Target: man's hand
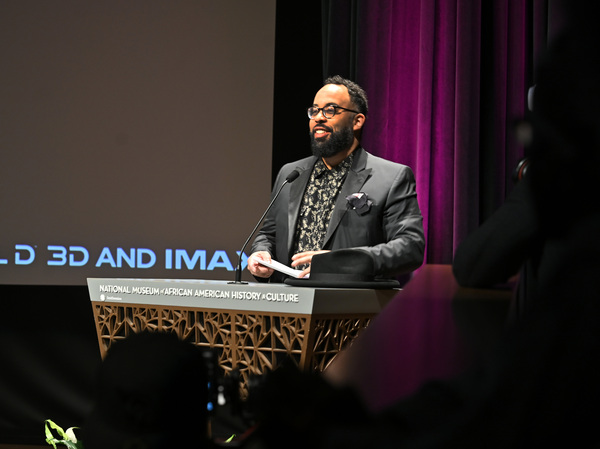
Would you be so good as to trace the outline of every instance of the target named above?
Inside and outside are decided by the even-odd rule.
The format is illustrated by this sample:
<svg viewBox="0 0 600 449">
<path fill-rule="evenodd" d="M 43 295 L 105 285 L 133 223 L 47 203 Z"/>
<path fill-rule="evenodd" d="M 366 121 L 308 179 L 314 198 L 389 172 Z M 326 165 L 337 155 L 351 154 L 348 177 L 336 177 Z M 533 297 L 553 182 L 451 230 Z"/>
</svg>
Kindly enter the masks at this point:
<svg viewBox="0 0 600 449">
<path fill-rule="evenodd" d="M 253 276 L 264 278 L 268 278 L 272 275 L 274 271 L 273 269 L 263 265 L 256 260 L 259 259 L 269 262 L 272 260 L 271 255 L 266 251 L 259 251 L 250 255 L 247 261 L 247 265 L 248 269 Z"/>
<path fill-rule="evenodd" d="M 329 252 L 328 250 L 320 250 L 318 251 L 309 251 L 298 253 L 292 256 L 292 261 L 291 266 L 295 268 L 295 267 L 305 265 L 303 264 L 308 264 L 308 267 L 301 272 L 299 276 L 301 278 L 305 277 L 310 271 L 311 267 L 310 266 L 312 259 L 313 255 Z"/>
</svg>

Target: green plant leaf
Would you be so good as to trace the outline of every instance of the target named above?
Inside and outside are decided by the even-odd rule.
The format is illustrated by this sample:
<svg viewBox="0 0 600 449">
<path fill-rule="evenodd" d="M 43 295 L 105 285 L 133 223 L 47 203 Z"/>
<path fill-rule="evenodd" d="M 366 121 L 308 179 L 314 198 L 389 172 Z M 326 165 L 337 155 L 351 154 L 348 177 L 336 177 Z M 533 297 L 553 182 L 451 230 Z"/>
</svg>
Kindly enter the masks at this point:
<svg viewBox="0 0 600 449">
<path fill-rule="evenodd" d="M 83 449 L 83 443 L 76 438 L 74 431 L 78 427 L 71 427 L 65 431 L 59 426 L 51 420 L 45 420 L 45 430 L 46 442 L 55 449 L 57 449 L 57 444 L 66 446 L 69 449 Z M 56 438 L 53 432 L 54 430 L 59 437 L 60 438 Z"/>
</svg>

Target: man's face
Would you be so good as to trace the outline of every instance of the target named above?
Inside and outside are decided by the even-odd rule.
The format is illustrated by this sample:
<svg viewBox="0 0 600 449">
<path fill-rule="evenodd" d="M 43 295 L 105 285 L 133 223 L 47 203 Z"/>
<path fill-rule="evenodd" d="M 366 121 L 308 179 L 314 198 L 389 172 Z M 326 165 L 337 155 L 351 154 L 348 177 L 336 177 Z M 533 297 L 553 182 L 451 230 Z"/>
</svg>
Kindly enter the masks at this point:
<svg viewBox="0 0 600 449">
<path fill-rule="evenodd" d="M 354 142 L 355 113 L 342 110 L 337 110 L 337 114 L 330 118 L 326 118 L 321 111 L 314 118 L 309 120 L 309 126 L 311 141 L 311 147 L 314 155 L 318 157 L 330 157 L 342 151 L 348 150 L 352 146 Z M 351 102 L 349 94 L 345 86 L 329 84 L 322 87 L 315 96 L 313 106 L 320 108 L 330 105 L 339 106 L 349 109 L 357 109 Z"/>
</svg>

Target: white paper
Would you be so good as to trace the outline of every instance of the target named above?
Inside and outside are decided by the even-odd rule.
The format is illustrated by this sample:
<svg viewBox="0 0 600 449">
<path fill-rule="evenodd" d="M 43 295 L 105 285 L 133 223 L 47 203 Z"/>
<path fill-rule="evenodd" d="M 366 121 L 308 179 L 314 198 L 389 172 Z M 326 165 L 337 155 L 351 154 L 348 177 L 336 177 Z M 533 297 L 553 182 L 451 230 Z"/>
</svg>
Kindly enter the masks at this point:
<svg viewBox="0 0 600 449">
<path fill-rule="evenodd" d="M 287 266 L 275 260 L 271 260 L 271 262 L 266 261 L 258 258 L 254 259 L 259 263 L 263 265 L 274 269 L 278 271 L 298 279 L 302 270 L 298 270 Z"/>
</svg>

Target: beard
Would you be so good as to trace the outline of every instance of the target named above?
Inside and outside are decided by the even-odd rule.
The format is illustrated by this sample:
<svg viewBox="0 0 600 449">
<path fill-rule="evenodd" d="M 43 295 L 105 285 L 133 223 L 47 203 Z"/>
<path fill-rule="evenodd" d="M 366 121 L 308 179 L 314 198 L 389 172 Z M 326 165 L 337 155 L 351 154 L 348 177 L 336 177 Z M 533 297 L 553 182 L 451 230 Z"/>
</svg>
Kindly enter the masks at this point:
<svg viewBox="0 0 600 449">
<path fill-rule="evenodd" d="M 313 132 L 310 133 L 311 145 L 312 154 L 317 157 L 324 158 L 332 157 L 342 151 L 348 150 L 352 145 L 354 138 L 354 133 L 352 127 L 345 127 L 337 131 L 332 131 L 328 138 L 322 141 L 317 140 Z"/>
</svg>

